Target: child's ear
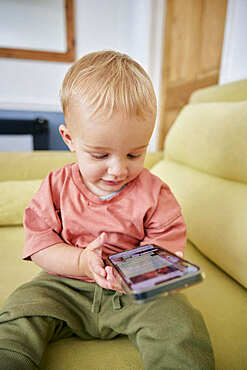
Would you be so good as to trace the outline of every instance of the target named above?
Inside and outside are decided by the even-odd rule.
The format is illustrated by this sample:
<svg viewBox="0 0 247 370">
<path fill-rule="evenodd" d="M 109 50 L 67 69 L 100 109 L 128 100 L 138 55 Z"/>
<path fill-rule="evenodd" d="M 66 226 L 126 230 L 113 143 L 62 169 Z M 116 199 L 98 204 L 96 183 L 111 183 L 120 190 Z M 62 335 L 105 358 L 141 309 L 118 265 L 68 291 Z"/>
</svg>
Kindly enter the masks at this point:
<svg viewBox="0 0 247 370">
<path fill-rule="evenodd" d="M 65 125 L 64 126 L 63 124 L 59 126 L 59 131 L 61 136 L 63 140 L 70 150 L 71 152 L 75 152 L 75 150 L 72 138 L 70 133 L 68 129 Z"/>
</svg>

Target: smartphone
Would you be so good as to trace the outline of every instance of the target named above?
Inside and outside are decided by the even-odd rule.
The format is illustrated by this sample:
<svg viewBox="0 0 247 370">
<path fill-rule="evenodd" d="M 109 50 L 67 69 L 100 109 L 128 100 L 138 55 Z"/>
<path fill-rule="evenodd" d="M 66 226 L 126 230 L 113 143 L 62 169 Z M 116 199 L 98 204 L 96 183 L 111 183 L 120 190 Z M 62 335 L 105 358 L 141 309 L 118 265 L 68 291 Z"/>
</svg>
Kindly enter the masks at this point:
<svg viewBox="0 0 247 370">
<path fill-rule="evenodd" d="M 149 244 L 114 254 L 107 257 L 107 263 L 114 268 L 116 276 L 124 291 L 131 296 L 138 303 L 144 303 L 162 293 L 168 293 L 175 290 L 182 289 L 203 281 L 205 274 L 201 271 L 200 267 L 185 260 L 170 252 L 152 244 Z"/>
</svg>

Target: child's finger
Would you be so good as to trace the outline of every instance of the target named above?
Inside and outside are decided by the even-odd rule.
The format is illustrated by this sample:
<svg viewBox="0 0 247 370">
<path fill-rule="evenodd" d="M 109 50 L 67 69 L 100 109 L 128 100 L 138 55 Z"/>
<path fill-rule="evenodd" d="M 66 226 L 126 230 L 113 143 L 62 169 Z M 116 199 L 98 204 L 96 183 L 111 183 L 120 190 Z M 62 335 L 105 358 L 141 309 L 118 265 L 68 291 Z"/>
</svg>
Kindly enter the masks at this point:
<svg viewBox="0 0 247 370">
<path fill-rule="evenodd" d="M 87 248 L 92 251 L 97 251 L 99 248 L 99 251 L 104 243 L 105 238 L 106 234 L 105 233 L 101 233 L 96 239 L 89 244 L 88 244 Z"/>
<path fill-rule="evenodd" d="M 111 285 L 111 289 L 116 290 L 124 294 L 126 293 L 124 291 L 121 287 L 119 283 L 114 274 L 114 271 L 112 267 L 108 266 L 105 267 L 107 268 L 105 268 L 107 276 L 106 275 L 107 282 L 108 280 Z"/>
<path fill-rule="evenodd" d="M 115 279 L 115 276 L 114 276 L 112 267 L 108 266 L 106 266 L 105 269 L 107 276 L 108 277 L 106 277 L 108 281 L 112 281 L 112 283 Z"/>
<path fill-rule="evenodd" d="M 95 273 L 100 276 L 106 278 L 106 274 L 107 275 L 105 270 L 104 267 L 103 267 L 100 265 L 96 265 L 92 267 L 94 268 L 93 269 L 94 273 Z"/>
<path fill-rule="evenodd" d="M 111 284 L 104 278 L 95 273 L 94 275 L 94 279 L 97 284 L 103 288 L 107 289 L 111 289 Z"/>
<path fill-rule="evenodd" d="M 96 274 L 104 278 L 106 277 L 106 275 L 105 266 L 103 261 L 101 257 L 97 253 L 96 255 L 94 250 L 94 253 L 91 253 L 92 256 L 89 262 L 90 269 L 93 274 L 95 273 Z"/>
<path fill-rule="evenodd" d="M 184 256 L 183 252 L 179 251 L 177 252 L 174 253 L 178 256 L 178 257 L 183 258 Z"/>
</svg>

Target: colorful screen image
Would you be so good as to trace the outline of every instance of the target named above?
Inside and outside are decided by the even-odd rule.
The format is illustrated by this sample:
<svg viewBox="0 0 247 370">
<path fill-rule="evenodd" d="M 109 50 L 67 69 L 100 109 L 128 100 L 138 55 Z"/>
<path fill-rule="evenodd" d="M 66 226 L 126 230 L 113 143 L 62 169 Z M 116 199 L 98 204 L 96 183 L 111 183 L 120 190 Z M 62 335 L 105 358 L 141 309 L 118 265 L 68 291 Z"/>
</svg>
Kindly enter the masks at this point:
<svg viewBox="0 0 247 370">
<path fill-rule="evenodd" d="M 147 289 L 165 282 L 172 280 L 176 278 L 185 276 L 190 273 L 197 272 L 199 268 L 167 252 L 162 250 L 151 245 L 147 245 L 145 246 L 119 253 L 110 257 L 111 262 L 114 264 L 128 285 L 134 290 L 138 290 Z"/>
</svg>

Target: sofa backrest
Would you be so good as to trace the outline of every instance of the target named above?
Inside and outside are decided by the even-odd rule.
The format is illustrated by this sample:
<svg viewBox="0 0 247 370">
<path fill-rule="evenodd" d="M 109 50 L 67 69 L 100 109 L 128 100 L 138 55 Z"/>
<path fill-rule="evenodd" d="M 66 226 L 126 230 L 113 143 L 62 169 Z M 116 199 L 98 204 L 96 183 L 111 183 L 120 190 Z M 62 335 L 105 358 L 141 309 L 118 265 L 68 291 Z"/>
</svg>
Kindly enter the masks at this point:
<svg viewBox="0 0 247 370">
<path fill-rule="evenodd" d="M 190 98 L 189 103 L 191 104 L 195 103 L 210 102 L 235 102 L 242 101 L 247 99 L 247 79 L 236 81 L 229 83 L 220 85 L 216 85 L 210 86 L 206 88 L 199 89 L 193 92 Z"/>
<path fill-rule="evenodd" d="M 168 160 L 173 160 L 204 172 L 230 180 L 247 183 L 247 100 L 242 102 L 228 103 L 219 102 L 217 103 L 201 103 L 186 106 L 178 117 L 175 124 L 171 129 L 167 137 L 165 148 L 165 155 Z"/>
<path fill-rule="evenodd" d="M 237 102 L 213 102 L 195 103 L 187 105 L 178 116 L 166 139 L 164 160 L 153 167 L 152 172 L 162 178 L 171 188 L 181 205 L 187 226 L 188 239 L 205 255 L 245 287 L 247 287 L 247 176 L 247 95 L 245 101 Z"/>
<path fill-rule="evenodd" d="M 34 151 L 32 152 L 0 152 L 0 159 L 0 226 L 11 226 L 22 225 L 24 210 L 34 194 L 38 189 L 43 178 L 51 171 L 64 165 L 75 161 L 75 154 L 65 151 Z"/>
<path fill-rule="evenodd" d="M 51 171 L 63 166 L 67 163 L 74 162 L 76 158 L 74 153 L 67 151 L 49 151 L 43 150 L 45 151 L 17 152 L 0 152 L 0 181 L 14 181 L 42 179 Z"/>
</svg>

